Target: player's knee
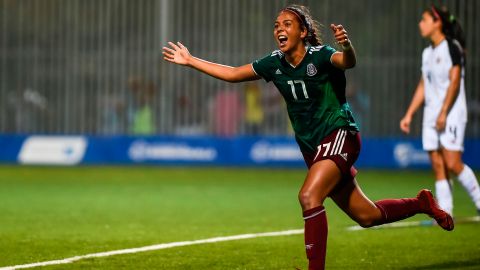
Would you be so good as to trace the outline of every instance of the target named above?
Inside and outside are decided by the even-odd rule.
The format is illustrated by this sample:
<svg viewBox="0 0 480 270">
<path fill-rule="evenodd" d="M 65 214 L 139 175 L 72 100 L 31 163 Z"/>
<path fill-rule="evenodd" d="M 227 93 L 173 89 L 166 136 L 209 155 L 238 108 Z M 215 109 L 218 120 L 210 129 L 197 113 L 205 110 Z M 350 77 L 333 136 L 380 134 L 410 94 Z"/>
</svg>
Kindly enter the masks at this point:
<svg viewBox="0 0 480 270">
<path fill-rule="evenodd" d="M 303 190 L 298 194 L 298 198 L 301 205 L 303 209 L 310 209 L 314 207 L 318 206 L 319 200 L 316 198 L 315 197 L 313 193 L 309 191 L 303 191 Z"/>
<path fill-rule="evenodd" d="M 369 215 L 360 215 L 356 217 L 355 216 L 355 220 L 358 224 L 359 225 L 364 228 L 368 228 L 372 227 L 376 225 L 377 220 L 376 219 Z"/>
<path fill-rule="evenodd" d="M 459 174 L 460 174 L 463 168 L 463 162 L 462 164 L 461 160 L 447 160 L 446 163 L 447 169 L 452 172 L 453 172 L 458 175 Z"/>
<path fill-rule="evenodd" d="M 311 200 L 311 193 L 306 191 L 300 191 L 298 195 L 298 198 L 300 203 L 303 209 L 308 208 Z"/>
</svg>

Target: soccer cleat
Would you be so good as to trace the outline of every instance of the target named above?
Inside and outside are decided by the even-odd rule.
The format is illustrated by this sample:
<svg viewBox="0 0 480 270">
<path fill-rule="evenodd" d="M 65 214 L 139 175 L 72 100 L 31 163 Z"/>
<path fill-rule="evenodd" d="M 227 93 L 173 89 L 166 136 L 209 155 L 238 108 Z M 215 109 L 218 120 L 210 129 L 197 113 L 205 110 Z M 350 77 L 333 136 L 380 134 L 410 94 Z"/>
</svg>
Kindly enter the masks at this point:
<svg viewBox="0 0 480 270">
<path fill-rule="evenodd" d="M 417 195 L 417 199 L 419 200 L 421 208 L 424 213 L 428 215 L 435 220 L 437 224 L 445 230 L 450 231 L 454 229 L 454 222 L 452 217 L 446 212 L 441 209 L 437 203 L 431 191 L 426 189 L 422 189 Z"/>
</svg>

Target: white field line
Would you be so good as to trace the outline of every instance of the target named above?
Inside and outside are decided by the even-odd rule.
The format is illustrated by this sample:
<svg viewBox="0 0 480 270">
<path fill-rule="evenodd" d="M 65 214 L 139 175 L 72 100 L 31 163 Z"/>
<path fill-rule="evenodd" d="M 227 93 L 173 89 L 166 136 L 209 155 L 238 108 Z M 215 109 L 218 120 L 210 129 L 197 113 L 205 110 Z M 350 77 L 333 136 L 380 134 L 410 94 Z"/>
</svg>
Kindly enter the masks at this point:
<svg viewBox="0 0 480 270">
<path fill-rule="evenodd" d="M 396 228 L 414 227 L 423 226 L 433 226 L 437 224 L 432 221 L 434 220 L 423 220 L 421 221 L 413 221 L 397 222 L 373 227 L 368 229 L 375 229 Z M 474 216 L 472 217 L 454 218 L 454 223 L 456 224 L 475 223 L 479 223 L 480 221 L 480 216 Z M 360 226 L 357 225 L 353 226 L 347 227 L 347 230 L 352 231 L 357 231 L 366 229 L 367 228 L 363 228 Z"/>
<path fill-rule="evenodd" d="M 0 267 L 0 270 L 7 270 L 22 269 L 53 265 L 69 264 L 84 259 L 106 257 L 125 254 L 130 254 L 165 249 L 184 246 L 231 241 L 256 238 L 294 235 L 303 234 L 304 230 L 302 229 L 298 229 L 294 230 L 290 230 L 273 232 L 257 233 L 246 234 L 211 238 L 198 240 L 177 242 L 166 243 L 134 248 L 95 253 L 89 254 L 56 260 L 32 263 L 20 265 Z"/>
<path fill-rule="evenodd" d="M 189 241 L 176 242 L 160 244 L 134 248 L 95 253 L 72 257 L 63 259 L 41 262 L 20 265 L 0 267 L 0 270 L 10 270 L 31 268 L 52 265 L 69 264 L 83 259 L 107 257 L 112 256 L 126 254 L 130 254 L 151 251 L 171 248 L 185 246 L 221 242 L 266 237 L 285 236 L 303 234 L 304 230 L 302 229 L 298 229 L 294 230 L 291 230 L 272 232 L 245 234 L 221 237 L 217 237 L 205 239 Z M 422 221 L 417 221 L 397 222 L 374 227 L 369 229 L 397 228 L 421 226 L 431 226 L 435 225 L 432 220 L 426 220 Z M 480 216 L 475 216 L 473 217 L 459 218 L 454 220 L 456 224 L 465 223 L 480 223 Z M 352 231 L 364 230 L 365 229 L 357 225 L 348 227 L 347 230 Z"/>
</svg>

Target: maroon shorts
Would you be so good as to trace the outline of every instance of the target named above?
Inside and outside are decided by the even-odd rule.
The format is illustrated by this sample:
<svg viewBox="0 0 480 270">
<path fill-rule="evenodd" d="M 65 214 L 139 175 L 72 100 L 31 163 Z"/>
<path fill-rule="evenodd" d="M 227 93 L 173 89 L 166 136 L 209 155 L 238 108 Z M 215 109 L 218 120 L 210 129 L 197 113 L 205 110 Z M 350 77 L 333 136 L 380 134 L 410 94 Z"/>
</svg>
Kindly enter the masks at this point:
<svg viewBox="0 0 480 270">
<path fill-rule="evenodd" d="M 360 153 L 361 145 L 360 135 L 358 131 L 351 131 L 344 129 L 337 129 L 323 139 L 318 147 L 316 153 L 302 153 L 305 161 L 309 169 L 315 163 L 322 160 L 328 159 L 333 161 L 341 171 L 343 180 L 353 180 L 357 173 L 357 171 L 353 165 Z"/>
</svg>

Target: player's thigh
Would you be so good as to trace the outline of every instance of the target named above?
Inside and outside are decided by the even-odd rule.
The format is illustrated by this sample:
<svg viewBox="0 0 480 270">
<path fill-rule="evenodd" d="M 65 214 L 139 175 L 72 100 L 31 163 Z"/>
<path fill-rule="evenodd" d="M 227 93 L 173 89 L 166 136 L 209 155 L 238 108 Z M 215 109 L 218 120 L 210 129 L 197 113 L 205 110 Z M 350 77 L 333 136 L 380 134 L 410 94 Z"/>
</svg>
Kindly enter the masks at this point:
<svg viewBox="0 0 480 270">
<path fill-rule="evenodd" d="M 461 158 L 464 148 L 464 140 L 465 128 L 466 124 L 462 122 L 447 121 L 446 127 L 444 132 L 440 135 L 440 140 L 442 147 L 442 154 L 446 167 L 451 171 L 458 175 L 463 169 L 463 163 Z"/>
<path fill-rule="evenodd" d="M 465 133 L 466 123 L 462 122 L 456 122 L 449 119 L 446 124 L 445 130 L 441 133 L 439 137 L 441 146 L 445 149 L 454 152 L 463 152 L 464 148 L 463 143 L 464 145 L 464 137 Z"/>
<path fill-rule="evenodd" d="M 351 218 L 356 221 L 360 221 L 376 220 L 381 218 L 381 212 L 375 205 L 363 192 L 355 179 L 343 185 L 341 189 L 335 190 L 330 196 L 337 205 Z"/>
<path fill-rule="evenodd" d="M 340 181 L 341 179 L 341 172 L 334 161 L 327 159 L 315 162 L 309 170 L 305 180 L 299 194 L 299 199 L 303 206 L 307 208 L 312 208 L 321 205 L 325 199 Z"/>
</svg>

